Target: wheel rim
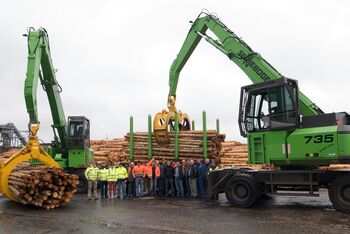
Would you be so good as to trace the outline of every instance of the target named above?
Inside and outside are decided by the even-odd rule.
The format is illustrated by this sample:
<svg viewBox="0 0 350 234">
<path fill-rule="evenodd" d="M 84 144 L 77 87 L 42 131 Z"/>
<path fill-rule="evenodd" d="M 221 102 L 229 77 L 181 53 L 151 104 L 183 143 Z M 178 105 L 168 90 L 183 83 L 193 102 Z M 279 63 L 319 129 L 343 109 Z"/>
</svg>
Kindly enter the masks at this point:
<svg viewBox="0 0 350 234">
<path fill-rule="evenodd" d="M 248 185 L 244 183 L 236 183 L 233 187 L 232 194 L 235 200 L 243 201 L 248 199 L 250 194 L 250 190 Z"/>
</svg>

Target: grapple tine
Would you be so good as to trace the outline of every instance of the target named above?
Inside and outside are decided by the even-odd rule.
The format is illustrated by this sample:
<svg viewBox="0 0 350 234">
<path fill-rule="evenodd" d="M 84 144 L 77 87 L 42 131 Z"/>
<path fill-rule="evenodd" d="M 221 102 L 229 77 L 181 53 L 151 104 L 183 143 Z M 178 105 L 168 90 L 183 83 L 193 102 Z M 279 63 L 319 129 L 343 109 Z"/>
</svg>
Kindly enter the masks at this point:
<svg viewBox="0 0 350 234">
<path fill-rule="evenodd" d="M 175 112 L 173 111 L 166 112 L 168 111 L 164 110 L 161 112 L 157 113 L 155 117 L 154 118 L 153 127 L 155 136 L 157 143 L 161 144 L 168 143 L 169 141 L 169 136 L 168 131 L 174 131 L 175 127 Z M 187 114 L 180 111 L 178 112 L 179 122 L 179 131 L 186 131 L 191 129 L 190 122 L 190 120 Z"/>
<path fill-rule="evenodd" d="M 155 137 L 157 142 L 160 143 L 165 143 L 169 142 L 169 139 L 167 129 L 167 119 L 168 113 L 166 110 L 162 110 L 164 111 L 157 113 L 155 117 L 154 116 L 153 126 Z"/>
</svg>

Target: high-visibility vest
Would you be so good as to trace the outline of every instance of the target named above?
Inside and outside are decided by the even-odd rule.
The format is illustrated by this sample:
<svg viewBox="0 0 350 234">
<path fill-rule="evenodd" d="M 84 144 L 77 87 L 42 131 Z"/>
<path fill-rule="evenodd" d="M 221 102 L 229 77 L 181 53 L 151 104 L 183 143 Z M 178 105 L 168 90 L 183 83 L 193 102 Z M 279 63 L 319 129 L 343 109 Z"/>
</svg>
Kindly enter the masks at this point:
<svg viewBox="0 0 350 234">
<path fill-rule="evenodd" d="M 107 178 L 108 182 L 116 182 L 117 180 L 117 168 L 113 167 L 110 167 L 108 171 L 108 175 Z"/>
<path fill-rule="evenodd" d="M 219 169 L 219 167 L 217 166 L 213 167 L 215 168 L 210 167 L 209 170 L 210 171 L 214 171 Z"/>
<path fill-rule="evenodd" d="M 128 174 L 126 168 L 122 166 L 123 167 L 118 167 L 116 170 L 117 179 L 119 180 L 120 179 L 124 179 L 128 178 Z"/>
<path fill-rule="evenodd" d="M 89 167 L 85 170 L 85 176 L 87 180 L 96 181 L 98 178 L 98 173 L 99 169 L 97 167 L 91 166 Z"/>
<path fill-rule="evenodd" d="M 98 177 L 100 181 L 107 181 L 108 177 L 108 174 L 109 170 L 105 168 L 100 168 L 102 169 L 99 169 L 98 173 Z"/>
<path fill-rule="evenodd" d="M 147 166 L 146 173 L 149 178 L 152 178 L 152 170 L 153 170 L 152 166 L 148 167 Z M 155 166 L 155 176 L 156 178 L 160 177 L 160 170 L 158 166 Z"/>
<path fill-rule="evenodd" d="M 135 166 L 133 169 L 133 173 L 135 177 L 144 177 L 145 173 L 145 170 L 144 166 Z"/>
</svg>

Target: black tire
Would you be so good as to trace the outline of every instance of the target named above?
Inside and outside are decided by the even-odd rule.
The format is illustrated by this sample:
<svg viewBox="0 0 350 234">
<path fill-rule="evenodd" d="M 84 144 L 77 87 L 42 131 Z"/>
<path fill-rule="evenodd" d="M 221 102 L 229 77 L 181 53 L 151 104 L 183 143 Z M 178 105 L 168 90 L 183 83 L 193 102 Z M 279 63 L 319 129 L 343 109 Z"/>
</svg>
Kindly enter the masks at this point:
<svg viewBox="0 0 350 234">
<path fill-rule="evenodd" d="M 253 205 L 259 196 L 259 190 L 258 185 L 255 180 L 253 176 L 248 174 L 241 174 L 239 175 L 234 176 L 226 183 L 225 188 L 225 194 L 228 201 L 230 205 L 242 208 L 247 208 L 253 206 Z"/>
<path fill-rule="evenodd" d="M 329 197 L 335 209 L 342 212 L 346 213 L 350 213 L 350 176 L 341 176 L 337 178 L 332 182 L 328 191 L 329 195 Z"/>
<path fill-rule="evenodd" d="M 79 184 L 77 186 L 77 192 L 80 193 L 87 193 L 88 187 L 88 182 L 84 174 L 83 173 L 79 173 L 77 174 L 79 178 Z"/>
</svg>

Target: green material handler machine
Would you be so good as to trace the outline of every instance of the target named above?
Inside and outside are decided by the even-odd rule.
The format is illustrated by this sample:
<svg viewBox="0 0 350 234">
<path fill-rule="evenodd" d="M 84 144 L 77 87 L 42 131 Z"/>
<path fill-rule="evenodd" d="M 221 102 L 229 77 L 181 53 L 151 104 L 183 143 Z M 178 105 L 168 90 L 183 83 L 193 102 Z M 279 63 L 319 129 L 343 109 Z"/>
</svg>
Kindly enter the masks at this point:
<svg viewBox="0 0 350 234">
<path fill-rule="evenodd" d="M 299 90 L 297 81 L 283 76 L 259 54 L 254 51 L 239 37 L 220 21 L 217 16 L 202 12 L 192 24 L 191 28 L 179 53 L 173 63 L 170 70 L 168 103 L 169 111 L 159 112 L 155 118 L 154 130 L 160 143 L 167 140 L 167 134 L 168 124 L 173 126 L 172 117 L 176 111 L 175 105 L 177 84 L 182 69 L 200 41 L 204 39 L 225 55 L 243 70 L 253 84 L 241 88 L 239 119 L 239 127 L 242 136 L 247 138 L 249 155 L 248 160 L 250 164 L 258 164 L 271 165 L 279 169 L 261 170 L 254 170 L 247 168 L 226 168 L 208 173 L 208 186 L 207 197 L 214 197 L 219 193 L 225 193 L 230 204 L 241 207 L 250 207 L 263 195 L 319 196 L 319 188 L 328 188 L 330 199 L 336 209 L 345 212 L 350 212 L 350 170 L 340 170 L 320 169 L 325 165 L 350 163 L 350 116 L 347 112 L 330 113 L 326 114 L 314 103 Z M 180 130 L 186 125 L 186 130 L 190 129 L 188 115 L 181 112 L 179 116 L 183 115 L 186 124 L 181 123 Z M 207 35 L 208 29 L 214 37 Z"/>
<path fill-rule="evenodd" d="M 64 112 L 60 96 L 62 90 L 56 79 L 54 67 L 52 61 L 48 35 L 46 30 L 42 28 L 38 30 L 29 27 L 28 34 L 23 35 L 28 38 L 28 52 L 27 69 L 24 92 L 26 106 L 30 121 L 28 126 L 39 125 L 37 105 L 37 98 L 36 96 L 38 83 L 39 81 L 48 98 L 53 122 L 52 127 L 54 135 L 54 140 L 49 144 L 44 144 L 45 151 L 62 167 L 70 173 L 78 174 L 80 183 L 78 186 L 78 191 L 82 192 L 87 190 L 87 182 L 83 173 L 85 169 L 93 160 L 93 152 L 90 148 L 90 122 L 85 116 L 69 116 L 67 122 Z M 32 159 L 31 163 L 35 164 L 40 163 Z"/>
</svg>

